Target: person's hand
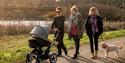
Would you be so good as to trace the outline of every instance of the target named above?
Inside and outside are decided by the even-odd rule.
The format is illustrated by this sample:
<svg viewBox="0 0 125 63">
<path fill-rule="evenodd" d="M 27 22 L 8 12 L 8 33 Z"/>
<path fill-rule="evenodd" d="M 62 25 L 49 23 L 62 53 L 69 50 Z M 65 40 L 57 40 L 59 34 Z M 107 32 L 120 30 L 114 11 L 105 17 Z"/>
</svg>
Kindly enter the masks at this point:
<svg viewBox="0 0 125 63">
<path fill-rule="evenodd" d="M 54 32 L 60 32 L 60 30 L 56 28 L 55 27 Z"/>
<path fill-rule="evenodd" d="M 96 32 L 98 32 L 98 29 L 96 29 Z"/>
<path fill-rule="evenodd" d="M 56 29 L 55 27 L 54 31 L 58 31 L 57 27 Z"/>
<path fill-rule="evenodd" d="M 50 29 L 50 33 L 54 32 L 53 31 L 53 29 Z"/>
</svg>

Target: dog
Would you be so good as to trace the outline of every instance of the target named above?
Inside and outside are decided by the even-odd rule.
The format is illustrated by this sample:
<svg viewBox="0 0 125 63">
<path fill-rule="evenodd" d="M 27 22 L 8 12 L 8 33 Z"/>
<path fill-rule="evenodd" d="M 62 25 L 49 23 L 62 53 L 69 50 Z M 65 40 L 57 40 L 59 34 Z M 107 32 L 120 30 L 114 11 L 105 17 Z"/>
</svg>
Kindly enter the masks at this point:
<svg viewBox="0 0 125 63">
<path fill-rule="evenodd" d="M 119 58 L 119 49 L 120 49 L 124 48 L 122 46 L 112 45 L 108 45 L 104 42 L 101 42 L 102 48 L 104 49 L 105 57 L 108 58 L 108 53 L 110 52 L 114 52 L 116 58 Z"/>
</svg>

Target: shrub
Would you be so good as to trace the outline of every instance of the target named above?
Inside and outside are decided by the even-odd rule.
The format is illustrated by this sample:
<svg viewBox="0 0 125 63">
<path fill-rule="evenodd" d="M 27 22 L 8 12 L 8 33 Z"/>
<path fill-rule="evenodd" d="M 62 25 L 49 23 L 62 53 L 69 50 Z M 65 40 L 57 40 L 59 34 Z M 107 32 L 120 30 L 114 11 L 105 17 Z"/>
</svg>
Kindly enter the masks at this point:
<svg viewBox="0 0 125 63">
<path fill-rule="evenodd" d="M 118 30 L 125 29 L 125 25 L 124 27 L 125 23 L 125 22 L 121 22 L 117 21 L 118 22 L 106 21 L 108 22 L 104 22 L 104 30 L 107 31 Z"/>
</svg>

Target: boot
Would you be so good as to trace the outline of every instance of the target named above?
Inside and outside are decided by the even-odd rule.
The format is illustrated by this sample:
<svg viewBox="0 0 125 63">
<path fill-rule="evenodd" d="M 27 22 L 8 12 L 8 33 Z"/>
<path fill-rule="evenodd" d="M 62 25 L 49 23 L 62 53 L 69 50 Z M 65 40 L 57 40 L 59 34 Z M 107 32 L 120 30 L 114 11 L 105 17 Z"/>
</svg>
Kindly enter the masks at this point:
<svg viewBox="0 0 125 63">
<path fill-rule="evenodd" d="M 73 59 L 76 59 L 78 56 L 78 54 L 74 54 Z"/>
<path fill-rule="evenodd" d="M 91 58 L 91 59 L 95 59 L 94 54 L 93 52 Z"/>
<path fill-rule="evenodd" d="M 69 54 L 68 53 L 67 50 L 64 51 L 65 55 Z"/>
<path fill-rule="evenodd" d="M 98 52 L 96 50 L 95 52 L 95 58 L 99 57 L 98 56 Z"/>
</svg>

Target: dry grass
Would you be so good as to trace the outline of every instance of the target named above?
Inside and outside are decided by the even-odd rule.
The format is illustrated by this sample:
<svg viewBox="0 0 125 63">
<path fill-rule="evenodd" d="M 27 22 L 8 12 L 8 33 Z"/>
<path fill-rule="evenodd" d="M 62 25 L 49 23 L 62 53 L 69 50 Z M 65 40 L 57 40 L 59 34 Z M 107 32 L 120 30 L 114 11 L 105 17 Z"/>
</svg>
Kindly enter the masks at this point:
<svg viewBox="0 0 125 63">
<path fill-rule="evenodd" d="M 18 25 L 14 24 L 16 25 L 0 25 L 0 35 L 12 35 L 25 34 L 29 33 L 33 27 L 33 25 L 28 25 L 28 26 L 21 24 L 23 25 Z"/>
<path fill-rule="evenodd" d="M 10 25 L 12 24 L 8 25 L 10 24 L 6 25 L 0 25 L 0 35 L 14 35 L 23 34 L 27 34 L 31 31 L 34 26 L 34 24 L 27 25 L 23 24 L 16 24 Z M 120 21 L 116 22 L 109 21 L 105 22 L 104 23 L 104 29 L 105 31 L 109 31 L 118 30 L 125 29 L 125 25 L 124 27 L 125 23 L 125 22 L 118 22 Z M 49 24 L 50 24 L 50 23 L 49 22 Z M 65 28 L 66 30 L 66 27 Z"/>
</svg>

